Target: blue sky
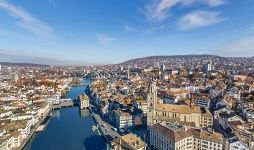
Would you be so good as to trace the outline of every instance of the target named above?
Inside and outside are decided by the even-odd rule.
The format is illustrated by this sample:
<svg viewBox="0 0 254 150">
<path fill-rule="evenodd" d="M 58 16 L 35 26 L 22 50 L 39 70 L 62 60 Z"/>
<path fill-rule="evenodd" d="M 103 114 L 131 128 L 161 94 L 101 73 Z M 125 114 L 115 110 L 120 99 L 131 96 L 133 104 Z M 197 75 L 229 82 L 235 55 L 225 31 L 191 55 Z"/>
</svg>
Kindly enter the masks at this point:
<svg viewBox="0 0 254 150">
<path fill-rule="evenodd" d="M 225 56 L 254 56 L 254 0 L 8 0 L 0 0 L 0 61 L 30 62 L 52 64 L 71 64 L 78 65 L 119 63 L 126 60 L 145 56 L 158 55 L 193 54 L 213 54 Z"/>
</svg>

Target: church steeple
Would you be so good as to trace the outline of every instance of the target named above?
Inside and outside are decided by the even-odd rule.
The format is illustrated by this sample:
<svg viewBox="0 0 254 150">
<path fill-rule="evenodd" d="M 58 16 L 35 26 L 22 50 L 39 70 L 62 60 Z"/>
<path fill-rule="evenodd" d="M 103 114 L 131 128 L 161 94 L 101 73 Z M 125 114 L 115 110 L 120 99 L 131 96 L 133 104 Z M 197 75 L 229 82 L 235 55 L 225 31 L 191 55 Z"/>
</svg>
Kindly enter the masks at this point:
<svg viewBox="0 0 254 150">
<path fill-rule="evenodd" d="M 189 105 L 191 107 L 193 107 L 194 103 L 194 97 L 192 91 L 191 93 L 191 97 Z"/>
<path fill-rule="evenodd" d="M 153 125 L 153 120 L 155 113 L 155 109 L 157 101 L 157 91 L 156 80 L 151 80 L 149 83 L 148 90 L 147 99 L 148 107 L 147 120 L 147 124 L 149 125 Z"/>
</svg>

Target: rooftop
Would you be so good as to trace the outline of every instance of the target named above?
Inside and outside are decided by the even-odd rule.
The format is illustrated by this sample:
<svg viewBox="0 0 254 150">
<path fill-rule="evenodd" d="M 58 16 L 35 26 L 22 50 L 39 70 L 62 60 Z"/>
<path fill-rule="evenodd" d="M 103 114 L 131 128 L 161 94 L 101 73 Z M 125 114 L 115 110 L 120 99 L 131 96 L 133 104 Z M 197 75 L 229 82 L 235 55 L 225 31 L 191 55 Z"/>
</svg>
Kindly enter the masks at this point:
<svg viewBox="0 0 254 150">
<path fill-rule="evenodd" d="M 222 135 L 216 132 L 209 132 L 209 131 L 192 128 L 185 128 L 182 126 L 175 123 L 171 123 L 161 122 L 163 123 L 159 123 L 152 126 L 151 129 L 155 131 L 159 134 L 163 135 L 165 137 L 169 138 L 171 141 L 176 142 L 177 142 L 188 137 L 192 137 L 196 138 L 201 139 L 212 141 L 218 143 L 222 143 Z"/>
</svg>

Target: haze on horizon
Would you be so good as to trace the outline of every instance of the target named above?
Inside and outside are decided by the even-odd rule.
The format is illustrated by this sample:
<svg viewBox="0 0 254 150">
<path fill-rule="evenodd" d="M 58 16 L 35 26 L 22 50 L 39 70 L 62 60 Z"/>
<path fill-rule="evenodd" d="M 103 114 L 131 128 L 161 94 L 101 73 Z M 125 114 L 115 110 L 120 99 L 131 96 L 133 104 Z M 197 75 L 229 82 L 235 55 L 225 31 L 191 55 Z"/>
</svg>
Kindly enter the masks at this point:
<svg viewBox="0 0 254 150">
<path fill-rule="evenodd" d="M 119 63 L 126 60 L 141 57 L 157 55 L 211 54 L 225 56 L 254 56 L 254 0 L 249 0 L 240 1 L 234 0 L 131 0 L 106 0 L 75 0 L 71 1 L 67 0 L 47 0 L 41 1 L 27 0 L 23 1 L 17 0 L 0 0 L 0 61 L 37 63 L 55 65 L 67 65 L 65 64 L 78 65 Z"/>
</svg>

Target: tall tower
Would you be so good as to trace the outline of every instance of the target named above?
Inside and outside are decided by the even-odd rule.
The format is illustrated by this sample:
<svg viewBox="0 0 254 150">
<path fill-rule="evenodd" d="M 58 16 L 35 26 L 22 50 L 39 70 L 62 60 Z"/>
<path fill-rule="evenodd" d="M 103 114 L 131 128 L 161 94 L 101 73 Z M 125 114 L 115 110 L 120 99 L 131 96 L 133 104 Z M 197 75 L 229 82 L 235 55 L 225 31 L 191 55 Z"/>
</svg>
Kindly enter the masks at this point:
<svg viewBox="0 0 254 150">
<path fill-rule="evenodd" d="M 150 126 L 154 124 L 155 109 L 157 101 L 157 91 L 156 80 L 151 80 L 153 81 L 150 81 L 149 85 L 148 89 L 149 87 L 149 92 L 147 96 L 148 109 L 147 118 L 147 125 Z"/>
<path fill-rule="evenodd" d="M 127 67 L 127 79 L 129 79 L 129 64 Z"/>
<path fill-rule="evenodd" d="M 165 64 L 163 62 L 160 67 L 159 75 L 161 80 L 163 79 L 165 68 Z"/>
<path fill-rule="evenodd" d="M 212 71 L 212 61 L 210 61 L 207 65 L 206 71 L 209 71 L 207 72 Z"/>
<path fill-rule="evenodd" d="M 11 67 L 7 67 L 8 74 L 9 73 L 13 72 L 12 71 L 12 68 Z"/>
<path fill-rule="evenodd" d="M 0 63 L 0 73 L 2 68 L 1 64 Z"/>
</svg>

